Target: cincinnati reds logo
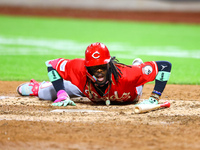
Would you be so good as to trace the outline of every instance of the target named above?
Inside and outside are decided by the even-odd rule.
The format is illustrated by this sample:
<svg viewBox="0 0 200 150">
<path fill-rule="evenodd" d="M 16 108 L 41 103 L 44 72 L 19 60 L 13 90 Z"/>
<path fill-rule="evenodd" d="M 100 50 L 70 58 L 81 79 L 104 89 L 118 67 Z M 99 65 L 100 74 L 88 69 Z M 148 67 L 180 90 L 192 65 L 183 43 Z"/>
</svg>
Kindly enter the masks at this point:
<svg viewBox="0 0 200 150">
<path fill-rule="evenodd" d="M 92 56 L 95 60 L 96 59 L 100 58 L 100 53 L 97 51 L 93 53 Z"/>
</svg>

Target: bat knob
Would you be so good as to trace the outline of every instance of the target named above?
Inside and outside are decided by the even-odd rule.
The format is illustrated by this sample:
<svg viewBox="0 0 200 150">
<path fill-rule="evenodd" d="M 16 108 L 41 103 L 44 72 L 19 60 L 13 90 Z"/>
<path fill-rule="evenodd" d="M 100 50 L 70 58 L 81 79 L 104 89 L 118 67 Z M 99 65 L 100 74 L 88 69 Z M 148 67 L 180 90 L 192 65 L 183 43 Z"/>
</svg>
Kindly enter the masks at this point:
<svg viewBox="0 0 200 150">
<path fill-rule="evenodd" d="M 161 107 L 164 107 L 169 108 L 170 107 L 170 103 L 167 101 L 163 104 L 161 104 Z"/>
</svg>

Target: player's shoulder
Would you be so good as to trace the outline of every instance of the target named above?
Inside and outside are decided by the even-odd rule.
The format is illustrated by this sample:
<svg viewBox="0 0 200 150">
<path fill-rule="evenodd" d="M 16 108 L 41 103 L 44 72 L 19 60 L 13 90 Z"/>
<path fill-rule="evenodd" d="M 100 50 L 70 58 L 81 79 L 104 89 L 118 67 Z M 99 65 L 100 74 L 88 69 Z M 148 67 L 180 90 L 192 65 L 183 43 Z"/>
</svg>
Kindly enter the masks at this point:
<svg viewBox="0 0 200 150">
<path fill-rule="evenodd" d="M 156 62 L 154 61 L 146 61 L 148 62 L 144 62 L 143 65 L 156 65 Z"/>
<path fill-rule="evenodd" d="M 85 59 L 83 58 L 76 58 L 71 60 L 74 60 L 72 61 L 84 62 L 85 62 Z"/>
<path fill-rule="evenodd" d="M 85 59 L 81 58 L 70 59 L 62 58 L 57 59 L 61 62 L 64 62 L 62 61 L 69 63 L 77 63 L 75 62 L 80 63 L 85 63 Z"/>
<path fill-rule="evenodd" d="M 76 59 L 72 59 L 69 61 L 73 64 L 75 64 L 84 65 L 85 63 L 85 59 L 81 58 L 74 58 Z"/>
<path fill-rule="evenodd" d="M 149 61 L 147 62 L 143 62 L 145 63 L 141 64 L 142 73 L 146 75 L 150 75 L 151 73 L 155 72 L 156 75 L 158 71 L 157 67 L 157 63 L 154 61 Z"/>
<path fill-rule="evenodd" d="M 60 67 L 65 68 L 65 67 L 70 68 L 78 68 L 79 66 L 79 68 L 84 66 L 85 62 L 85 59 L 80 58 L 70 59 L 61 58 L 57 59 L 57 67 L 56 68 Z"/>
<path fill-rule="evenodd" d="M 122 73 L 126 73 L 125 72 L 128 74 L 136 74 L 138 71 L 138 73 L 142 71 L 147 69 L 147 70 L 151 69 L 149 70 L 154 70 L 155 68 L 155 71 L 157 67 L 156 67 L 157 65 L 155 61 L 148 61 L 141 64 L 137 65 L 125 65 L 117 64 L 116 66 L 120 69 Z"/>
<path fill-rule="evenodd" d="M 143 62 L 145 63 L 141 64 L 141 68 L 152 68 L 156 69 L 157 67 L 157 63 L 154 61 L 146 61 L 148 62 Z"/>
</svg>

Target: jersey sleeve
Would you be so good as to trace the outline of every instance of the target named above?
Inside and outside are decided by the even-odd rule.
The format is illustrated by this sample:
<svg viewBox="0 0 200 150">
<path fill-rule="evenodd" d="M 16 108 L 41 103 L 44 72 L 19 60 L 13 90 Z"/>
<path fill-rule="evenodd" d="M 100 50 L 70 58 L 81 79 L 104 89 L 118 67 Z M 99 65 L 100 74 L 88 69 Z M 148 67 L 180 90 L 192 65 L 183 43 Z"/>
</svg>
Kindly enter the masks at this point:
<svg viewBox="0 0 200 150">
<path fill-rule="evenodd" d="M 142 85 L 148 82 L 154 81 L 156 76 L 158 72 L 158 68 L 156 62 L 152 61 L 148 62 L 146 62 L 140 65 L 136 66 L 132 66 L 132 67 L 128 73 L 127 72 L 128 80 L 130 80 L 130 83 L 131 81 L 133 85 L 138 86 Z"/>
<path fill-rule="evenodd" d="M 59 59 L 58 61 L 57 59 L 57 63 L 58 64 L 54 65 L 56 70 L 63 79 L 66 80 L 73 82 L 71 83 L 79 87 L 79 89 L 83 89 L 84 86 L 86 81 L 86 74 L 85 63 L 84 59 Z"/>
</svg>

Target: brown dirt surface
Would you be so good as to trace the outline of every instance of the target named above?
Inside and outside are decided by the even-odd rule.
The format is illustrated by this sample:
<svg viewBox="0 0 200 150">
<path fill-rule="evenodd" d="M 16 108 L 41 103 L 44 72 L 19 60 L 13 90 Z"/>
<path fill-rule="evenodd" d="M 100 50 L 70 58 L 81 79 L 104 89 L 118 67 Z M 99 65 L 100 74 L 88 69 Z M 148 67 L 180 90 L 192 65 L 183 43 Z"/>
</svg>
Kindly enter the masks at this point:
<svg viewBox="0 0 200 150">
<path fill-rule="evenodd" d="M 129 150 L 137 149 L 142 150 L 149 150 L 154 149 L 163 150 L 167 149 L 186 150 L 200 150 L 200 145 L 199 141 L 200 137 L 200 85 L 167 85 L 160 101 L 161 104 L 168 100 L 171 104 L 170 108 L 160 109 L 141 114 L 135 114 L 133 110 L 134 105 L 112 105 L 108 106 L 102 105 L 96 105 L 85 98 L 73 98 L 77 106 L 57 107 L 52 107 L 50 101 L 44 101 L 40 100 L 36 97 L 23 97 L 18 95 L 16 91 L 17 86 L 25 82 L 21 81 L 0 81 L 0 150 L 3 149 L 9 150 L 13 149 L 17 150 L 30 149 L 47 149 L 52 150 L 56 149 L 83 150 L 93 149 L 97 150 L 99 149 L 120 150 L 124 149 Z M 92 18 L 143 21 L 170 22 L 173 23 L 185 23 L 200 24 L 199 13 L 181 13 L 165 12 L 161 13 L 155 12 L 126 12 L 94 11 L 65 9 L 52 9 L 54 10 L 13 7 L 6 7 L 0 6 L 0 14 L 13 15 L 42 16 L 59 17 Z M 153 84 L 145 84 L 142 99 L 147 99 L 153 88 Z M 62 109 L 63 112 L 52 112 L 56 109 Z"/>
<path fill-rule="evenodd" d="M 199 144 L 200 132 L 199 128 L 200 122 L 200 100 L 199 85 L 167 85 L 160 101 L 161 104 L 168 100 L 171 104 L 170 108 L 160 109 L 141 114 L 135 114 L 133 110 L 134 104 L 124 105 L 113 105 L 107 106 L 94 104 L 86 98 L 76 98 L 72 99 L 76 102 L 76 106 L 58 107 L 52 107 L 50 101 L 44 101 L 40 100 L 36 97 L 21 97 L 16 91 L 17 86 L 25 82 L 21 81 L 0 81 L 0 149 L 4 149 L 8 150 L 13 149 L 61 149 L 69 149 L 73 150 L 78 149 L 84 150 L 93 149 L 114 149 L 118 150 L 125 149 L 139 149 L 143 150 L 150 149 L 161 149 L 159 150 L 169 149 L 184 150 L 189 149 L 196 150 L 200 149 L 200 142 Z M 144 86 L 142 99 L 147 99 L 153 88 L 154 84 L 147 84 Z M 60 108 L 64 112 L 52 112 L 52 111 Z M 90 112 L 92 110 L 95 112 Z"/>
<path fill-rule="evenodd" d="M 160 22 L 175 23 L 196 24 L 200 24 L 200 12 L 180 12 L 170 11 L 172 12 L 166 11 L 125 11 L 123 10 L 119 11 L 99 10 L 72 9 L 68 8 L 44 8 L 18 7 L 4 6 L 0 6 L 0 14 L 8 15 L 29 16 L 39 16 L 52 17 L 73 18 L 78 18 L 99 19 L 118 20 L 129 21 L 133 21 L 154 22 Z"/>
</svg>

